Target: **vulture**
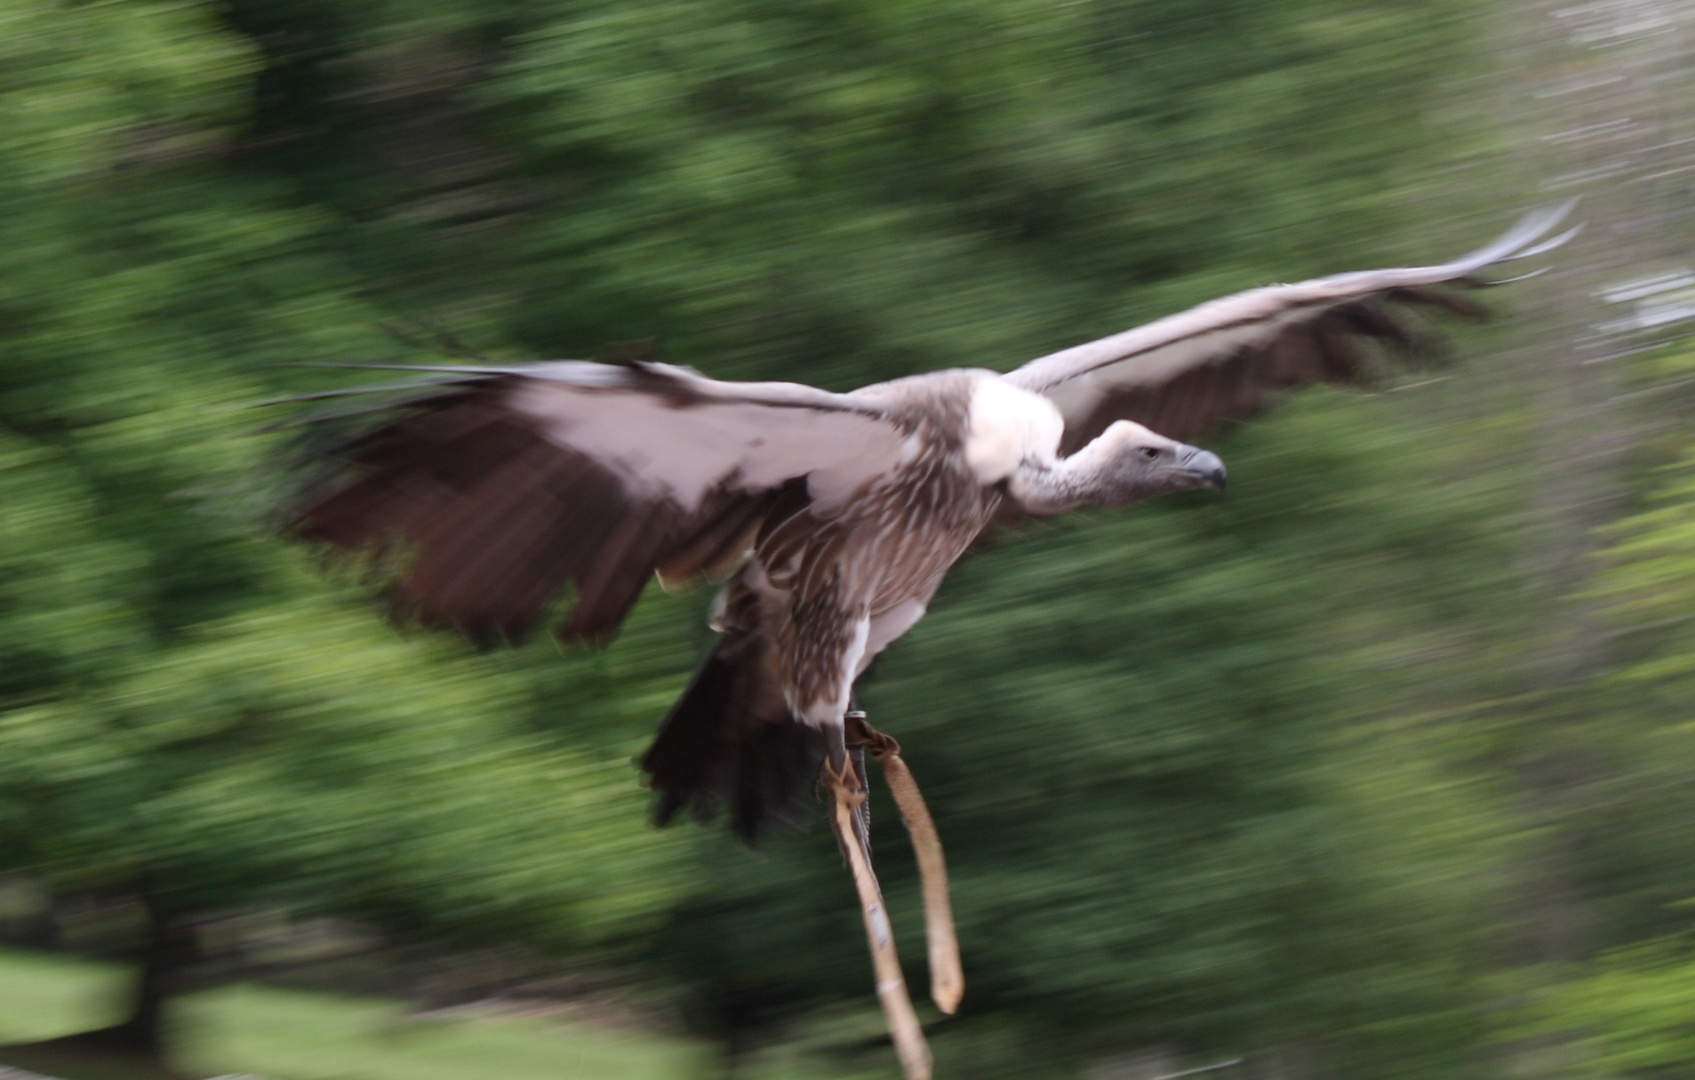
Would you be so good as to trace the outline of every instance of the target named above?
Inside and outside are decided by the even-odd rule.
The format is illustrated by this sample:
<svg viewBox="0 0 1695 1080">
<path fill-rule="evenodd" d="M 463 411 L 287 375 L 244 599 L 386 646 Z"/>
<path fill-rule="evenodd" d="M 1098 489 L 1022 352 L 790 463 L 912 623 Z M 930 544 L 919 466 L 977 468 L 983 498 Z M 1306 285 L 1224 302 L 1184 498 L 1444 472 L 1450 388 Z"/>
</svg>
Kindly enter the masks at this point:
<svg viewBox="0 0 1695 1080">
<path fill-rule="evenodd" d="M 822 764 L 843 774 L 845 720 L 854 683 L 873 658 L 918 622 L 949 568 L 999 516 L 1051 516 L 1084 506 L 1122 507 L 1170 492 L 1226 486 L 1221 458 L 1188 442 L 1265 409 L 1283 392 L 1311 384 L 1357 385 L 1372 375 L 1378 345 L 1412 341 L 1395 308 L 1431 304 L 1462 315 L 1474 309 L 1452 287 L 1491 284 L 1474 276 L 1495 265 L 1552 250 L 1577 230 L 1552 235 L 1570 206 L 1532 213 L 1498 240 L 1449 264 L 1351 273 L 1243 291 L 1124 332 L 1036 359 L 1008 373 L 971 368 L 934 371 L 838 393 L 787 382 L 728 382 L 658 361 L 373 366 L 408 371 L 403 382 L 302 395 L 317 404 L 281 423 L 306 431 L 311 467 L 286 512 L 289 533 L 359 559 L 385 576 L 398 618 L 451 627 L 479 642 L 518 642 L 547 618 L 569 582 L 574 598 L 556 633 L 562 641 L 605 642 L 649 582 L 722 581 L 710 618 L 717 642 L 642 757 L 662 824 L 687 807 L 705 816 L 726 805 L 736 831 L 750 841 L 769 825 L 794 821 Z"/>
</svg>

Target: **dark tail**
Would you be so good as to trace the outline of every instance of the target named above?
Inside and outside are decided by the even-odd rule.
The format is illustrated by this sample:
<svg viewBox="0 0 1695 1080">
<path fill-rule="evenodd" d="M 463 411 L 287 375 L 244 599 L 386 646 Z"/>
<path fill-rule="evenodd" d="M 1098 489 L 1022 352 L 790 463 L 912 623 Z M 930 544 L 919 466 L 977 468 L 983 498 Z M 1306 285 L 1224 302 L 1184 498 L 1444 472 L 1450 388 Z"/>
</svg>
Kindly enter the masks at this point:
<svg viewBox="0 0 1695 1080">
<path fill-rule="evenodd" d="M 730 630 L 719 642 L 665 720 L 641 763 L 659 797 L 655 820 L 663 826 L 686 806 L 703 820 L 712 818 L 720 801 L 730 806 L 733 830 L 750 845 L 770 825 L 797 825 L 806 815 L 811 790 L 824 755 L 824 738 L 819 731 L 793 718 L 776 683 L 768 647 L 759 634 Z"/>
</svg>

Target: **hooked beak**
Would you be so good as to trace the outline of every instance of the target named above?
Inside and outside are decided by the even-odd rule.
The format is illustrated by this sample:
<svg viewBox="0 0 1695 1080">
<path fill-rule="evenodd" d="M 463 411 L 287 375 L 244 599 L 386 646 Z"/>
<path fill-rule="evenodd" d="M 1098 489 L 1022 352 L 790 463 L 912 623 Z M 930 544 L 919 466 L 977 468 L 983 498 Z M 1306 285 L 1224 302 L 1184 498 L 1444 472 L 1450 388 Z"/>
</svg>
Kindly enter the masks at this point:
<svg viewBox="0 0 1695 1080">
<path fill-rule="evenodd" d="M 1179 457 L 1179 466 L 1182 471 L 1198 480 L 1200 484 L 1222 491 L 1226 486 L 1227 472 L 1221 459 L 1214 453 L 1189 446 Z"/>
</svg>

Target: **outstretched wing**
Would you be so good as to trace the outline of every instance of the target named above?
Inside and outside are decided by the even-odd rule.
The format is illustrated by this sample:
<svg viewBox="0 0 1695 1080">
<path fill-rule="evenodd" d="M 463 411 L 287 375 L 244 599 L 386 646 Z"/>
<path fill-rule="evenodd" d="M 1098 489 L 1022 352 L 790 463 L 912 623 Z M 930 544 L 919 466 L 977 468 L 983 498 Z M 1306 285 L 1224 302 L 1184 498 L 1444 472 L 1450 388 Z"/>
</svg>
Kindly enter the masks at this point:
<svg viewBox="0 0 1695 1080">
<path fill-rule="evenodd" d="M 289 512 L 288 530 L 303 539 L 366 558 L 394 577 L 393 596 L 400 616 L 454 627 L 476 640 L 518 640 L 531 630 L 567 581 L 576 584 L 576 603 L 559 636 L 600 641 L 613 633 L 656 569 L 670 579 L 707 574 L 735 563 L 766 512 L 800 498 L 822 514 L 897 461 L 902 433 L 869 402 L 796 384 L 718 382 L 681 367 L 644 362 L 622 365 L 564 361 L 505 367 L 402 368 L 425 373 L 399 384 L 305 396 L 332 404 L 282 422 L 319 437 L 304 458 L 318 467 Z"/>
<path fill-rule="evenodd" d="M 1003 377 L 1018 386 L 1047 395 L 1059 406 L 1067 423 L 1061 451 L 1069 453 L 1091 440 L 1115 420 L 1130 419 L 1172 438 L 1191 440 L 1225 423 L 1260 412 L 1282 390 L 1315 383 L 1350 384 L 1366 373 L 1361 338 L 1378 338 L 1405 345 L 1411 337 L 1388 311 L 1395 304 L 1433 304 L 1459 314 L 1473 314 L 1471 305 L 1443 285 L 1477 283 L 1470 276 L 1493 265 L 1545 253 L 1574 236 L 1578 228 L 1544 239 L 1570 212 L 1570 204 L 1530 214 L 1497 241 L 1454 262 L 1438 266 L 1366 271 L 1244 291 L 1112 336 L 1036 359 Z"/>
</svg>

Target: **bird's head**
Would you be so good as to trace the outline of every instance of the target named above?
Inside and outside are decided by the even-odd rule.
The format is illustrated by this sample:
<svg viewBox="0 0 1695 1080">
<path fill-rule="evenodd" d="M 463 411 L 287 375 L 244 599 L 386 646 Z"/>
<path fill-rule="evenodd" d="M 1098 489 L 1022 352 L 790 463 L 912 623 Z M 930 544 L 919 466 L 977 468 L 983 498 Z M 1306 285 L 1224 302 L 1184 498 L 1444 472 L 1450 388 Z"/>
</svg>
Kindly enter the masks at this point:
<svg viewBox="0 0 1695 1080">
<path fill-rule="evenodd" d="M 1124 506 L 1163 494 L 1205 487 L 1223 490 L 1228 473 L 1217 454 L 1170 439 L 1135 423 L 1121 420 L 1116 422 L 1070 460 L 1086 480 L 1092 504 L 1111 506 Z"/>
</svg>

